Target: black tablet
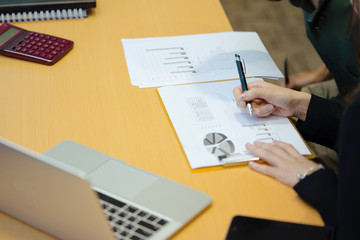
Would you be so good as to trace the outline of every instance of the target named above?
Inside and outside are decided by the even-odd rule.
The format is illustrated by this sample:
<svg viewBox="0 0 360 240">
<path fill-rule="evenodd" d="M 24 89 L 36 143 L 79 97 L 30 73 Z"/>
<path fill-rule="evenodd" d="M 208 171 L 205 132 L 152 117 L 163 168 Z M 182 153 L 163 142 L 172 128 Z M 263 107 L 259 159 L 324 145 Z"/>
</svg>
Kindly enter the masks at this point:
<svg viewBox="0 0 360 240">
<path fill-rule="evenodd" d="M 293 223 L 271 220 L 263 219 L 241 216 L 235 216 L 232 220 L 231 224 L 227 233 L 226 240 L 288 240 L 329 240 L 333 239 L 333 232 L 330 228 L 317 226 Z"/>
</svg>

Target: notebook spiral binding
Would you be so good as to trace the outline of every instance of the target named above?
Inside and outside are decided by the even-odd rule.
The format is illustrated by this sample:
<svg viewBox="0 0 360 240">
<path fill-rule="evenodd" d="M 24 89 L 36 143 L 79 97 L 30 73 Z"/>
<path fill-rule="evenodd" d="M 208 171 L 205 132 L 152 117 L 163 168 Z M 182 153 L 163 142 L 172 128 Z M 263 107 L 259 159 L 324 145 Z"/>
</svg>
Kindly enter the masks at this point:
<svg viewBox="0 0 360 240">
<path fill-rule="evenodd" d="M 0 23 L 3 22 L 13 22 L 30 21 L 51 20 L 65 19 L 84 18 L 88 16 L 87 11 L 87 9 L 83 9 L 79 8 L 80 9 L 69 9 L 57 10 L 35 11 L 11 13 L 1 13 L 0 16 Z"/>
</svg>

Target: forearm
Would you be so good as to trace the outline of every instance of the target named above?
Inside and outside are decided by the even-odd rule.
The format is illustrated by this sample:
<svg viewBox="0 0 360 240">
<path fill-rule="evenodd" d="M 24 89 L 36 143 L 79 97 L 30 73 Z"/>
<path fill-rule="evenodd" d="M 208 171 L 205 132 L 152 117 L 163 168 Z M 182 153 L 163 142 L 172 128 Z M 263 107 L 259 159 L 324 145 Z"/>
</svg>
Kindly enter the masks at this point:
<svg viewBox="0 0 360 240">
<path fill-rule="evenodd" d="M 331 73 L 329 71 L 325 64 L 322 64 L 320 67 L 313 71 L 314 75 L 314 81 L 312 82 L 316 83 L 331 80 L 333 77 Z"/>
</svg>

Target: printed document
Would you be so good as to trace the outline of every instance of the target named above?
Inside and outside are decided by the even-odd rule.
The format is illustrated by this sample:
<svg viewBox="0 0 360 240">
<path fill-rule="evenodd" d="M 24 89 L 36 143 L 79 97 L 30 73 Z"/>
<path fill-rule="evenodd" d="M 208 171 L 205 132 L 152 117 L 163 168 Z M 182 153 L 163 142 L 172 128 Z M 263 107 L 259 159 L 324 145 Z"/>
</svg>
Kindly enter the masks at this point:
<svg viewBox="0 0 360 240">
<path fill-rule="evenodd" d="M 216 33 L 152 38 L 130 39 L 122 39 L 122 42 L 131 83 L 141 88 L 190 83 L 205 82 L 219 80 L 226 80 L 238 78 L 237 68 L 234 60 L 235 54 L 239 54 L 245 63 L 245 76 L 250 77 L 284 78 L 283 76 L 266 49 L 261 40 L 256 32 L 224 32 Z"/>
<path fill-rule="evenodd" d="M 288 118 L 273 116 L 262 118 L 251 116 L 246 112 L 237 107 L 233 94 L 233 89 L 240 84 L 239 80 L 236 81 L 227 81 L 208 83 L 184 85 L 160 87 L 158 91 L 190 164 L 193 169 L 198 168 L 221 165 L 219 161 L 219 157 L 228 156 L 236 156 L 240 159 L 245 160 L 255 157 L 245 150 L 245 143 L 252 143 L 255 141 L 261 141 L 270 143 L 276 140 L 283 141 L 291 144 L 303 155 L 312 155 L 299 134 L 291 123 Z"/>
</svg>

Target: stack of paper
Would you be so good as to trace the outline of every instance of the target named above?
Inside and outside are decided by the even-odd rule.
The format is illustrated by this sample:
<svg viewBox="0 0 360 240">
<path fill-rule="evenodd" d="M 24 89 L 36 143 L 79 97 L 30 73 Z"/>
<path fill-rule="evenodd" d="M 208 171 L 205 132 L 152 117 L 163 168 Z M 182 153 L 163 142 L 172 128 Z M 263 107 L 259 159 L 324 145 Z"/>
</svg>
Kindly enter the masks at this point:
<svg viewBox="0 0 360 240">
<path fill-rule="evenodd" d="M 234 59 L 234 55 L 238 54 L 244 59 L 246 68 L 246 77 L 252 77 L 257 76 L 271 78 L 283 78 L 282 74 L 275 64 L 256 32 L 225 32 L 219 33 L 153 38 L 131 39 L 122 39 L 123 46 L 131 82 L 133 84 L 141 88 L 190 83 L 232 79 L 239 78 Z"/>
</svg>

